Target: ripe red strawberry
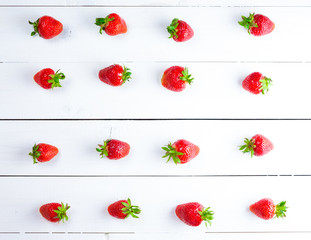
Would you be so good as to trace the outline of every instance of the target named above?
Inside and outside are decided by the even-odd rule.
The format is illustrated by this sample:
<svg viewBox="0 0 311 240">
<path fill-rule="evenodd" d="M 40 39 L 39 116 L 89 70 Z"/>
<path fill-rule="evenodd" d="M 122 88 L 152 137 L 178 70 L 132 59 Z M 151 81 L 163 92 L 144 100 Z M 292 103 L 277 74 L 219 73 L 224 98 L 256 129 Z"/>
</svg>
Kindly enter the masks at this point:
<svg viewBox="0 0 311 240">
<path fill-rule="evenodd" d="M 287 211 L 287 207 L 285 206 L 286 202 L 287 201 L 283 201 L 277 205 L 274 204 L 273 200 L 272 200 L 268 198 L 264 198 L 253 204 L 249 206 L 250 211 L 260 218 L 265 219 L 263 220 L 268 220 L 276 217 L 277 218 L 281 217 L 282 218 L 286 217 L 285 211 L 286 212 Z"/>
<path fill-rule="evenodd" d="M 109 214 L 114 217 L 121 219 L 124 219 L 130 216 L 132 216 L 133 218 L 137 218 L 139 217 L 135 214 L 140 214 L 141 211 L 139 207 L 137 206 L 132 206 L 131 204 L 131 200 L 129 199 L 125 200 L 120 200 L 110 205 L 109 204 L 108 210 Z"/>
<path fill-rule="evenodd" d="M 112 65 L 99 71 L 99 79 L 103 82 L 112 86 L 119 86 L 123 85 L 127 80 L 128 82 L 130 78 L 131 80 L 131 74 L 130 69 L 117 64 L 113 64 L 115 65 Z"/>
<path fill-rule="evenodd" d="M 178 66 L 173 66 L 169 68 L 168 68 L 164 73 L 161 80 L 163 86 L 168 89 L 172 91 L 178 92 L 183 91 L 186 87 L 187 83 L 191 84 L 194 78 L 191 77 L 191 74 L 188 73 L 188 69 L 186 66 L 185 68 Z"/>
<path fill-rule="evenodd" d="M 33 25 L 34 29 L 34 30 L 31 34 L 32 37 L 38 33 L 39 35 L 40 36 L 45 39 L 49 39 L 53 38 L 58 35 L 63 31 L 63 27 L 62 23 L 52 17 L 48 16 L 43 16 L 40 18 L 36 20 L 38 21 L 33 22 L 29 21 L 29 24 Z"/>
<path fill-rule="evenodd" d="M 191 27 L 185 22 L 176 18 L 175 17 L 170 25 L 170 26 L 167 27 L 167 31 L 170 33 L 170 37 L 168 38 L 172 38 L 177 42 L 183 42 L 188 40 L 192 38 L 194 34 L 194 33 Z"/>
<path fill-rule="evenodd" d="M 65 220 L 68 221 L 68 216 L 66 215 L 66 211 L 71 207 L 67 205 L 69 204 L 64 205 L 63 203 L 47 203 L 49 204 L 42 205 L 39 210 L 42 216 L 49 221 L 54 222 L 60 222 L 60 221 L 64 222 Z"/>
<path fill-rule="evenodd" d="M 127 26 L 125 22 L 118 14 L 114 13 L 110 14 L 107 17 L 103 18 L 96 18 L 96 20 L 95 24 L 99 26 L 100 26 L 100 34 L 102 34 L 102 30 L 106 30 L 105 31 L 108 35 L 113 36 L 120 34 L 126 33 L 127 31 Z"/>
<path fill-rule="evenodd" d="M 47 68 L 43 69 L 34 75 L 34 78 L 35 82 L 43 88 L 46 89 L 50 89 L 56 87 L 61 87 L 60 83 L 60 79 L 61 80 L 65 79 L 65 75 L 61 72 L 59 72 L 59 69 L 56 73 L 50 68 Z"/>
<path fill-rule="evenodd" d="M 167 162 L 172 158 L 176 165 L 177 164 L 183 164 L 188 162 L 194 158 L 198 155 L 200 150 L 199 147 L 192 143 L 186 140 L 180 139 L 182 140 L 178 140 L 172 144 L 170 143 L 166 146 L 161 148 L 166 151 L 165 156 L 164 154 L 163 158 L 169 157 L 167 161 Z"/>
<path fill-rule="evenodd" d="M 246 90 L 254 94 L 258 94 L 260 93 L 264 94 L 269 91 L 269 87 L 272 85 L 272 81 L 271 79 L 266 77 L 262 74 L 258 72 L 253 72 L 244 79 L 242 83 L 242 87 Z"/>
<path fill-rule="evenodd" d="M 35 144 L 33 147 L 32 152 L 29 153 L 29 155 L 33 157 L 33 162 L 34 164 L 38 162 L 37 161 L 41 162 L 45 162 L 49 161 L 57 155 L 59 151 L 57 147 L 48 144 L 42 143 L 38 143 L 40 144 Z"/>
<path fill-rule="evenodd" d="M 247 29 L 249 34 L 251 34 L 255 36 L 262 36 L 270 33 L 274 30 L 275 26 L 275 24 L 267 17 L 263 15 L 254 13 L 252 14 L 250 13 L 248 18 L 244 16 L 242 16 L 243 21 L 238 22 L 239 24 Z"/>
<path fill-rule="evenodd" d="M 210 226 L 213 219 L 213 216 L 214 212 L 210 210 L 210 207 L 206 208 L 203 207 L 203 205 L 197 202 L 188 202 L 190 203 L 181 204 L 177 206 L 175 212 L 178 218 L 182 221 L 188 225 L 193 226 L 199 226 L 203 220 L 204 222 L 205 220 L 205 224 L 207 227 L 207 222 Z"/>
<path fill-rule="evenodd" d="M 100 152 L 100 156 L 103 158 L 104 154 L 108 159 L 117 160 L 126 157 L 129 153 L 130 149 L 130 145 L 128 143 L 118 140 L 113 139 L 109 139 L 104 142 L 104 145 L 97 145 L 100 147 L 95 149 L 99 152 Z"/>
<path fill-rule="evenodd" d="M 274 148 L 273 143 L 268 139 L 262 135 L 258 134 L 254 136 L 249 140 L 246 137 L 244 141 L 245 145 L 240 146 L 240 150 L 244 152 L 242 153 L 246 153 L 250 152 L 251 153 L 251 157 L 253 157 L 253 155 L 258 156 L 262 156 L 266 154 Z"/>
</svg>

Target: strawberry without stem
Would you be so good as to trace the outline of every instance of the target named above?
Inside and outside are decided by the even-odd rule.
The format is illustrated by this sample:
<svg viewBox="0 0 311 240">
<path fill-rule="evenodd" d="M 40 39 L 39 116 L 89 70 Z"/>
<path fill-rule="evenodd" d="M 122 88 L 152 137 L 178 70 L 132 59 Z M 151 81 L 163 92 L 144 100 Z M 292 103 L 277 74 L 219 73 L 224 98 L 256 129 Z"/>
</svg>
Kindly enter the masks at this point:
<svg viewBox="0 0 311 240">
<path fill-rule="evenodd" d="M 127 143 L 119 140 L 113 139 L 109 139 L 104 142 L 104 145 L 99 145 L 98 144 L 99 148 L 96 148 L 96 151 L 100 152 L 100 156 L 103 158 L 105 156 L 109 159 L 113 160 L 117 160 L 126 157 L 129 153 L 130 149 L 130 145 Z"/>
<path fill-rule="evenodd" d="M 31 34 L 32 37 L 38 33 L 39 35 L 40 36 L 45 39 L 49 39 L 53 38 L 58 35 L 63 31 L 63 27 L 62 23 L 52 17 L 48 16 L 43 16 L 40 18 L 36 20 L 38 21 L 33 22 L 29 21 L 29 24 L 33 25 L 34 29 L 34 30 Z"/>
<path fill-rule="evenodd" d="M 183 42 L 188 40 L 192 38 L 194 34 L 194 33 L 191 27 L 185 22 L 176 18 L 175 17 L 170 25 L 170 26 L 167 27 L 167 31 L 170 33 L 170 37 L 168 38 L 172 38 L 177 42 Z"/>
<path fill-rule="evenodd" d="M 258 156 L 262 156 L 273 150 L 274 147 L 272 142 L 268 139 L 262 135 L 258 134 L 254 136 L 249 140 L 246 137 L 244 141 L 245 145 L 240 146 L 240 150 L 244 153 L 248 153 L 249 152 L 251 153 L 251 157 L 253 157 L 253 155 Z"/>
<path fill-rule="evenodd" d="M 52 89 L 55 87 L 61 87 L 60 80 L 64 80 L 65 79 L 65 75 L 61 72 L 58 71 L 60 71 L 59 69 L 56 73 L 50 68 L 47 68 L 43 69 L 34 75 L 34 78 L 35 82 L 43 88 L 46 89 Z"/>
<path fill-rule="evenodd" d="M 186 140 L 182 139 L 178 140 L 172 144 L 170 143 L 166 146 L 161 148 L 166 151 L 165 155 L 162 157 L 164 158 L 168 157 L 167 163 L 170 159 L 173 159 L 174 163 L 177 164 L 183 164 L 188 162 L 194 158 L 198 155 L 200 150 L 199 147 L 192 143 Z"/>
<path fill-rule="evenodd" d="M 49 204 L 42 205 L 39 210 L 42 216 L 49 221 L 54 222 L 60 222 L 60 221 L 64 222 L 65 220 L 68 221 L 67 210 L 71 207 L 67 205 L 69 204 L 64 205 L 63 203 L 47 203 Z"/>
<path fill-rule="evenodd" d="M 173 66 L 169 68 L 168 68 L 164 73 L 161 80 L 162 86 L 172 91 L 178 92 L 183 91 L 186 87 L 187 83 L 191 84 L 192 83 L 194 78 L 193 79 L 190 73 L 189 75 L 188 69 L 187 67 Z"/>
<path fill-rule="evenodd" d="M 272 200 L 268 198 L 264 198 L 253 204 L 249 206 L 250 211 L 260 218 L 267 220 L 274 218 L 282 218 L 286 217 L 286 212 L 288 207 L 286 207 L 286 201 L 283 201 L 277 205 L 274 204 L 273 200 Z"/>
<path fill-rule="evenodd" d="M 130 199 L 126 199 L 128 200 L 120 200 L 110 205 L 109 204 L 108 210 L 109 214 L 114 217 L 121 219 L 124 219 L 130 216 L 131 216 L 134 218 L 138 218 L 137 214 L 140 214 L 141 211 L 139 207 L 137 206 L 133 206 Z"/>
<path fill-rule="evenodd" d="M 101 35 L 103 29 L 108 35 L 113 36 L 120 34 L 126 33 L 127 31 L 127 26 L 125 22 L 118 14 L 114 13 L 110 14 L 107 17 L 103 18 L 96 18 L 96 20 L 95 24 L 101 27 L 99 31 Z"/>
<path fill-rule="evenodd" d="M 262 93 L 263 95 L 269 91 L 269 87 L 272 85 L 272 81 L 271 79 L 264 76 L 263 75 L 262 73 L 258 72 L 253 72 L 244 79 L 242 83 L 242 87 L 246 90 L 254 94 L 257 94 Z"/>
<path fill-rule="evenodd" d="M 57 155 L 58 153 L 59 152 L 57 147 L 48 144 L 42 143 L 38 143 L 40 144 L 35 144 L 33 147 L 32 152 L 29 153 L 29 155 L 33 157 L 33 162 L 34 164 L 38 162 L 45 162 L 49 161 Z"/>
<path fill-rule="evenodd" d="M 109 85 L 114 86 L 120 86 L 124 84 L 125 82 L 130 80 L 131 78 L 131 74 L 130 69 L 117 64 L 113 64 L 115 65 L 112 65 L 99 71 L 99 79 L 103 82 Z"/>
<path fill-rule="evenodd" d="M 242 21 L 238 22 L 239 24 L 247 29 L 249 34 L 251 34 L 255 36 L 262 36 L 270 33 L 274 30 L 275 26 L 275 24 L 267 17 L 263 15 L 253 13 L 252 15 L 250 12 L 249 17 L 242 16 Z"/>
<path fill-rule="evenodd" d="M 178 218 L 182 221 L 188 225 L 193 226 L 198 226 L 203 222 L 201 221 L 205 221 L 205 222 L 206 227 L 208 223 L 210 226 L 213 219 L 214 212 L 210 210 L 210 207 L 206 208 L 203 207 L 203 205 L 197 202 L 191 202 L 189 203 L 181 204 L 177 206 L 175 212 Z"/>
</svg>

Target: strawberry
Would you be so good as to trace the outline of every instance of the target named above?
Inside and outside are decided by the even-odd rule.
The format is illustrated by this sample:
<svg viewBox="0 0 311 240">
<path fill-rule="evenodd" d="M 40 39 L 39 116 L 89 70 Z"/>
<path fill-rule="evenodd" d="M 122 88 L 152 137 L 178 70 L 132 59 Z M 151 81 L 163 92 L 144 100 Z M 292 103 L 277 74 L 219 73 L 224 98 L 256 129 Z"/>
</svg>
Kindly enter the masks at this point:
<svg viewBox="0 0 311 240">
<path fill-rule="evenodd" d="M 66 211 L 71 207 L 67 205 L 69 204 L 64 205 L 63 203 L 47 203 L 49 204 L 42 205 L 39 210 L 42 216 L 49 221 L 54 222 L 60 222 L 60 221 L 64 222 L 65 220 L 68 221 L 68 217 L 66 213 Z"/>
<path fill-rule="evenodd" d="M 99 71 L 99 79 L 103 82 L 109 85 L 114 86 L 119 86 L 123 85 L 127 80 L 128 82 L 130 78 L 131 80 L 131 74 L 130 69 L 120 65 L 116 64 L 114 64 Z"/>
<path fill-rule="evenodd" d="M 182 140 L 178 140 L 172 144 L 170 143 L 166 146 L 161 148 L 166 151 L 165 156 L 164 154 L 163 158 L 169 157 L 167 161 L 167 162 L 172 158 L 176 165 L 177 164 L 183 164 L 188 162 L 194 158 L 198 155 L 200 150 L 199 147 L 192 143 L 186 140 L 180 139 Z"/>
<path fill-rule="evenodd" d="M 244 152 L 242 153 L 246 153 L 250 152 L 251 153 L 251 157 L 253 157 L 253 155 L 258 156 L 262 156 L 266 154 L 274 148 L 273 143 L 268 139 L 262 135 L 258 134 L 254 136 L 249 140 L 246 137 L 244 141 L 245 145 L 240 146 L 240 150 Z"/>
<path fill-rule="evenodd" d="M 272 81 L 271 79 L 264 76 L 259 72 L 253 72 L 244 79 L 242 83 L 242 87 L 246 90 L 254 94 L 258 94 L 260 93 L 264 94 L 268 92 L 269 91 L 269 87 L 272 85 Z"/>
<path fill-rule="evenodd" d="M 201 221 L 205 221 L 205 225 L 207 226 L 207 222 L 210 226 L 213 219 L 213 216 L 214 212 L 210 210 L 210 207 L 206 208 L 203 207 L 203 205 L 197 202 L 188 202 L 190 203 L 181 204 L 177 206 L 175 212 L 178 218 L 182 221 L 188 225 L 193 226 L 198 226 L 203 222 Z"/>
<path fill-rule="evenodd" d="M 36 20 L 38 21 L 33 22 L 29 21 L 29 24 L 33 25 L 34 29 L 34 30 L 31 34 L 32 37 L 38 33 L 40 37 L 44 38 L 45 39 L 49 39 L 53 38 L 58 35 L 63 31 L 63 27 L 62 23 L 52 17 L 48 16 L 43 16 L 40 18 Z"/>
<path fill-rule="evenodd" d="M 252 14 L 250 13 L 248 18 L 244 16 L 242 16 L 243 21 L 238 22 L 239 24 L 247 29 L 249 34 L 251 34 L 255 36 L 262 36 L 270 33 L 274 30 L 275 26 L 275 24 L 267 17 L 263 15 L 254 13 Z"/>
<path fill-rule="evenodd" d="M 188 40 L 192 38 L 194 34 L 194 33 L 191 27 L 184 21 L 174 18 L 171 23 L 170 26 L 167 27 L 167 30 L 170 34 L 169 38 L 173 38 L 176 42 L 183 42 Z"/>
<path fill-rule="evenodd" d="M 32 152 L 29 153 L 29 155 L 33 157 L 33 162 L 34 164 L 38 162 L 37 161 L 41 162 L 45 162 L 49 161 L 57 155 L 59 151 L 57 147 L 48 144 L 42 143 L 38 143 L 40 144 L 35 144 L 33 147 Z"/>
<path fill-rule="evenodd" d="M 285 206 L 286 202 L 287 201 L 283 201 L 277 205 L 274 204 L 273 200 L 272 200 L 268 198 L 264 198 L 253 204 L 249 206 L 250 211 L 260 218 L 265 219 L 263 220 L 268 220 L 276 217 L 277 218 L 281 217 L 282 218 L 286 217 L 286 215 L 287 207 Z"/>
<path fill-rule="evenodd" d="M 99 152 L 100 152 L 100 156 L 103 158 L 104 154 L 108 159 L 117 160 L 126 157 L 129 153 L 130 149 L 130 145 L 128 143 L 118 140 L 113 139 L 109 139 L 104 142 L 104 145 L 97 145 L 100 147 L 95 149 Z"/>
<path fill-rule="evenodd" d="M 125 22 L 118 14 L 114 13 L 110 14 L 107 17 L 103 18 L 96 18 L 96 20 L 95 24 L 98 26 L 100 26 L 100 31 L 99 29 L 100 34 L 102 34 L 102 30 L 106 30 L 105 31 L 108 35 L 113 36 L 120 34 L 126 33 L 127 31 L 127 26 Z"/>
<path fill-rule="evenodd" d="M 137 206 L 132 206 L 131 204 L 131 200 L 129 199 L 125 200 L 120 200 L 116 202 L 109 205 L 108 210 L 109 214 L 114 217 L 121 219 L 124 219 L 130 216 L 132 216 L 133 218 L 137 218 L 139 217 L 135 214 L 140 214 L 141 211 L 139 207 Z"/>
<path fill-rule="evenodd" d="M 50 89 L 56 87 L 61 87 L 59 79 L 60 80 L 61 80 L 65 79 L 65 75 L 61 72 L 59 72 L 59 69 L 56 73 L 50 68 L 47 68 L 43 69 L 34 75 L 34 78 L 35 82 L 43 88 L 46 89 Z"/>
<path fill-rule="evenodd" d="M 178 92 L 183 91 L 186 87 L 187 83 L 191 84 L 194 78 L 193 79 L 189 73 L 188 74 L 188 69 L 186 66 L 185 68 L 178 66 L 172 66 L 165 71 L 162 77 L 161 82 L 164 87 L 172 91 Z"/>
</svg>

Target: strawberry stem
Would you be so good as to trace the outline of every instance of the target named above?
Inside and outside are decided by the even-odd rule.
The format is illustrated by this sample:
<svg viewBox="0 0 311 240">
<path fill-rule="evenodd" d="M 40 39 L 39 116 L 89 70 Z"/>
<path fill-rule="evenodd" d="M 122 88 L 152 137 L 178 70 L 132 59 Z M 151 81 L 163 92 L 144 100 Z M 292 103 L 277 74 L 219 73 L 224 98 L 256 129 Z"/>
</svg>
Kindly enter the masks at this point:
<svg viewBox="0 0 311 240">
<path fill-rule="evenodd" d="M 261 86 L 260 90 L 261 90 L 263 95 L 267 92 L 269 91 L 269 86 L 273 85 L 272 84 L 272 80 L 270 78 L 264 77 L 264 78 L 260 80 Z"/>
<path fill-rule="evenodd" d="M 121 84 L 124 84 L 127 80 L 128 82 L 130 78 L 131 80 L 131 76 L 132 72 L 131 74 L 130 69 L 124 66 L 123 65 L 123 70 L 124 68 L 122 75 L 122 79 L 123 83 Z"/>
<path fill-rule="evenodd" d="M 105 141 L 104 140 L 104 145 L 102 145 L 98 144 L 99 148 L 96 148 L 96 151 L 100 152 L 100 155 L 102 159 L 104 156 L 108 156 L 108 152 L 107 145 L 109 143 L 110 139 Z"/>
<path fill-rule="evenodd" d="M 277 218 L 281 217 L 282 218 L 286 217 L 286 214 L 285 214 L 287 210 L 288 207 L 286 205 L 286 201 L 284 201 L 280 202 L 277 206 L 276 204 L 276 210 L 275 217 Z"/>
<path fill-rule="evenodd" d="M 40 18 L 38 19 L 34 22 L 29 21 L 28 20 L 29 24 L 33 25 L 34 30 L 35 31 L 31 32 L 31 36 L 33 36 L 37 34 L 38 33 L 40 35 L 38 31 L 38 27 L 39 21 Z"/>
<path fill-rule="evenodd" d="M 176 165 L 181 162 L 178 156 L 183 155 L 184 155 L 184 153 L 176 151 L 176 150 L 172 145 L 170 142 L 169 144 L 164 147 L 161 148 L 166 151 L 165 155 L 161 157 L 164 158 L 168 157 L 167 163 L 168 162 L 169 162 L 171 158 L 172 160 L 173 158 L 173 160 Z"/>
<path fill-rule="evenodd" d="M 36 144 L 35 144 L 32 149 L 32 150 L 33 151 L 28 154 L 33 157 L 33 164 L 39 163 L 37 161 L 37 160 L 41 155 L 41 154 L 38 150 L 39 146 Z"/>
<path fill-rule="evenodd" d="M 177 38 L 178 38 L 177 31 L 178 31 L 177 28 L 179 24 L 178 21 L 180 20 L 176 18 L 174 18 L 171 23 L 167 28 L 167 30 L 170 34 L 169 38 L 171 38 L 175 36 Z"/>
<path fill-rule="evenodd" d="M 132 216 L 134 218 L 140 218 L 135 214 L 140 214 L 141 212 L 140 208 L 137 206 L 131 205 L 131 201 L 128 197 L 127 202 L 126 204 L 126 202 L 122 202 L 122 205 L 125 207 L 121 209 L 123 213 L 127 215 L 126 218 L 129 216 Z"/>
<path fill-rule="evenodd" d="M 60 80 L 61 80 L 65 79 L 65 75 L 61 72 L 58 72 L 61 70 L 57 70 L 57 71 L 54 75 L 50 75 L 51 79 L 48 80 L 48 83 L 52 83 L 51 88 L 53 89 L 55 87 L 63 87 L 60 84 Z"/>
<path fill-rule="evenodd" d="M 249 17 L 242 16 L 242 21 L 237 22 L 242 26 L 246 28 L 249 34 L 250 34 L 250 28 L 254 27 L 258 27 L 259 26 L 255 23 L 254 18 L 255 13 L 251 14 L 252 13 L 249 13 Z"/>
<path fill-rule="evenodd" d="M 255 141 L 254 139 L 250 139 L 250 140 L 246 138 L 245 137 L 244 143 L 246 144 L 239 146 L 239 151 L 240 149 L 243 153 L 247 153 L 249 152 L 251 153 L 251 157 L 253 157 L 254 153 L 254 149 L 256 148 Z"/>
<path fill-rule="evenodd" d="M 182 72 L 183 75 L 180 77 L 180 79 L 187 82 L 191 85 L 192 81 L 193 83 L 194 78 L 192 78 L 191 74 L 188 73 L 188 69 L 186 66 Z"/>
<path fill-rule="evenodd" d="M 205 207 L 202 211 L 198 211 L 198 212 L 201 216 L 202 220 L 205 221 L 205 224 L 208 229 L 208 225 L 207 225 L 208 223 L 210 227 L 211 225 L 212 222 L 211 222 L 214 218 L 214 212 L 212 211 L 210 211 L 210 207 L 206 208 Z"/>
<path fill-rule="evenodd" d="M 95 25 L 100 26 L 100 28 L 99 33 L 102 34 L 102 30 L 104 30 L 108 23 L 111 21 L 115 20 L 115 18 L 114 17 L 110 18 L 108 16 L 104 18 L 96 18 L 96 20 Z"/>
<path fill-rule="evenodd" d="M 68 217 L 66 213 L 66 211 L 71 207 L 69 206 L 68 206 L 67 202 L 65 206 L 62 202 L 60 207 L 58 207 L 58 209 L 53 211 L 58 214 L 57 215 L 55 218 L 59 219 L 59 221 L 62 221 L 64 223 L 65 220 L 68 221 Z"/>
</svg>

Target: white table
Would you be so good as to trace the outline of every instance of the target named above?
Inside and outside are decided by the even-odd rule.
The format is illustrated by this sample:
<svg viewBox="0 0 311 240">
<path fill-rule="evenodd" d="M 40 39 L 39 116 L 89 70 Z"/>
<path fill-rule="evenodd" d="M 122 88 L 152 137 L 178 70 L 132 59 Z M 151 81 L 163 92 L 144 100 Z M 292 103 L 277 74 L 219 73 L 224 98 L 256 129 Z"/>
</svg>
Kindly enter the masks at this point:
<svg viewBox="0 0 311 240">
<path fill-rule="evenodd" d="M 157 239 L 266 240 L 311 239 L 311 226 L 307 206 L 311 201 L 311 166 L 309 154 L 311 129 L 310 121 L 311 115 L 310 101 L 311 37 L 308 24 L 311 20 L 311 2 L 303 0 L 295 1 L 256 1 L 152 0 L 117 1 L 47 0 L 0 0 L 0 202 L 2 213 L 0 221 L 0 240 L 82 239 L 133 240 Z M 173 213 L 177 204 L 196 200 L 215 210 L 215 220 L 208 230 L 204 225 L 193 229 L 179 221 Z M 162 159 L 162 146 L 179 138 L 185 138 L 199 145 L 201 149 L 199 156 L 188 164 L 176 166 Z M 181 93 L 168 92 L 161 86 L 160 79 L 164 70 L 173 65 L 187 66 L 195 79 L 194 84 Z M 249 212 L 248 205 L 264 197 L 273 198 L 277 203 L 285 199 L 289 206 L 287 218 L 264 222 Z M 261 38 L 251 37 L 236 21 L 250 12 L 261 13 L 270 17 L 277 24 L 273 33 Z M 64 34 L 49 41 L 30 36 L 31 28 L 27 20 L 34 20 L 43 15 L 50 15 L 64 23 Z M 113 88 L 99 81 L 97 76 L 99 69 L 114 63 L 124 64 L 133 71 L 133 79 L 121 88 Z M 113 138 L 127 141 L 131 146 L 130 156 L 116 162 L 100 158 L 95 150 L 96 145 L 109 137 L 111 128 Z M 251 159 L 239 152 L 237 146 L 242 144 L 244 137 L 250 137 L 257 133 L 263 134 L 273 141 L 275 149 L 264 157 Z M 128 23 L 128 34 L 116 37 L 98 34 L 98 27 L 93 24 L 96 17 L 103 17 L 113 12 L 119 13 Z M 110 217 L 105 209 L 111 202 L 129 197 L 143 209 L 140 218 L 123 221 Z M 253 96 L 241 88 L 241 81 L 252 71 L 260 71 L 273 79 L 274 84 L 267 96 Z M 53 224 L 43 220 L 37 210 L 44 202 L 63 201 L 70 203 L 69 220 L 66 224 Z M 67 75 L 62 88 L 44 92 L 31 79 L 36 72 L 45 67 L 60 69 Z M 194 28 L 195 36 L 191 41 L 179 44 L 167 39 L 166 27 L 174 17 L 185 20 Z M 34 143 L 45 142 L 59 146 L 60 154 L 50 163 L 33 165 L 28 153 Z"/>
</svg>

